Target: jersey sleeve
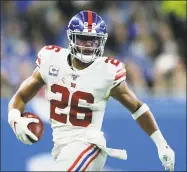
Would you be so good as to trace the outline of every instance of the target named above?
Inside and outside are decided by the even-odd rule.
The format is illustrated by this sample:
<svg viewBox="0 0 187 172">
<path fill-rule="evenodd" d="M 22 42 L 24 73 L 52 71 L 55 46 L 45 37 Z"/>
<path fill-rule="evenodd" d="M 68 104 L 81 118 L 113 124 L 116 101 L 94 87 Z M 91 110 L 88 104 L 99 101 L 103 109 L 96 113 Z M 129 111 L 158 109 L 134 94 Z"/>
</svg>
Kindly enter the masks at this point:
<svg viewBox="0 0 187 172">
<path fill-rule="evenodd" d="M 38 52 L 36 62 L 35 60 L 36 65 L 40 68 L 41 64 L 41 61 L 43 61 L 46 55 L 45 47 L 44 47 Z"/>
<path fill-rule="evenodd" d="M 39 71 L 41 75 L 41 76 L 45 83 L 46 83 L 47 78 L 46 75 L 46 68 L 48 64 L 48 60 L 49 54 L 46 50 L 46 46 L 44 47 L 38 52 L 36 61 L 35 62 L 38 67 L 39 67 Z"/>
<path fill-rule="evenodd" d="M 126 72 L 125 65 L 121 62 L 113 58 L 108 58 L 104 61 L 110 65 L 107 65 L 108 76 L 107 77 L 109 82 L 107 83 L 109 83 L 108 88 L 106 92 L 105 97 L 107 100 L 110 96 L 110 93 L 111 89 L 115 87 L 121 83 L 122 82 L 126 80 Z"/>
<path fill-rule="evenodd" d="M 112 88 L 116 86 L 122 82 L 123 81 L 125 81 L 126 77 L 126 72 L 125 65 L 124 64 L 120 62 L 118 66 L 116 68 L 115 72 L 114 79 L 113 83 Z"/>
</svg>

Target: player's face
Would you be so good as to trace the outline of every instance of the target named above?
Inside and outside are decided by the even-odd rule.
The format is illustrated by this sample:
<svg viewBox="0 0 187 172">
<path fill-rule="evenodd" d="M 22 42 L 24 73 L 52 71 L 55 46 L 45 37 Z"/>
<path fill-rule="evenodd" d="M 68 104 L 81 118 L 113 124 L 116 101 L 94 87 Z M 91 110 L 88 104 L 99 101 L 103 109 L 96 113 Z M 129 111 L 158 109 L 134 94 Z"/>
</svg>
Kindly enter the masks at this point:
<svg viewBox="0 0 187 172">
<path fill-rule="evenodd" d="M 81 49 L 82 49 L 82 53 L 86 55 L 89 55 L 93 53 L 94 49 L 98 47 L 99 46 L 99 42 L 100 42 L 99 38 L 94 36 L 86 36 L 80 35 L 82 36 L 77 36 L 76 43 L 79 46 L 83 46 L 80 48 L 81 47 L 77 47 L 77 49 L 79 52 L 80 53 L 81 53 Z"/>
</svg>

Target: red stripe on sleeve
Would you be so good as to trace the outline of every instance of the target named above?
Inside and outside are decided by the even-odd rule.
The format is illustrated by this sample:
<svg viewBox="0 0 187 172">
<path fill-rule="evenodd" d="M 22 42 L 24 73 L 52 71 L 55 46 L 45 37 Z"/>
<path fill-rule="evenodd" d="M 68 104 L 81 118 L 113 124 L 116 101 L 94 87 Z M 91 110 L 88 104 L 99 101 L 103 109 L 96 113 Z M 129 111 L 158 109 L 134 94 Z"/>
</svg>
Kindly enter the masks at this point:
<svg viewBox="0 0 187 172">
<path fill-rule="evenodd" d="M 120 69 L 115 73 L 118 73 L 124 70 L 125 72 L 125 70 L 126 69 L 122 68 Z"/>
<path fill-rule="evenodd" d="M 92 28 L 92 11 L 88 11 L 88 31 L 90 32 Z"/>
<path fill-rule="evenodd" d="M 41 60 L 38 56 L 37 61 L 40 66 Z"/>
<path fill-rule="evenodd" d="M 123 77 L 126 76 L 126 72 L 125 71 L 121 73 L 120 73 L 115 76 L 115 81 L 118 80 Z"/>
</svg>

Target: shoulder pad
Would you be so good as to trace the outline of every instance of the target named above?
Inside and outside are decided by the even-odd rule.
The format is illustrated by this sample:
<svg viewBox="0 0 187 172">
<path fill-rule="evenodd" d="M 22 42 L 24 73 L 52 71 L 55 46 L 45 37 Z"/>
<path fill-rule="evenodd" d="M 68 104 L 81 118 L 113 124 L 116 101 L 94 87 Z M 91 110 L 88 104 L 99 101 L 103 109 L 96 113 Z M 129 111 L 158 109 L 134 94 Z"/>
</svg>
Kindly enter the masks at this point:
<svg viewBox="0 0 187 172">
<path fill-rule="evenodd" d="M 106 63 L 110 65 L 114 65 L 112 66 L 117 67 L 121 62 L 114 58 L 110 57 L 106 57 L 105 62 Z"/>
<path fill-rule="evenodd" d="M 47 45 L 49 46 L 44 46 L 38 53 L 36 63 L 36 64 L 39 68 L 42 62 L 42 60 L 43 62 L 45 58 L 49 57 L 52 53 L 56 53 L 60 52 L 60 51 L 62 48 L 58 46 L 54 45 Z"/>
<path fill-rule="evenodd" d="M 105 61 L 105 63 L 107 63 L 113 66 L 111 69 L 112 71 L 113 79 L 113 83 L 112 87 L 114 87 L 118 85 L 120 83 L 126 79 L 126 71 L 124 63 L 123 63 L 116 59 L 111 57 L 107 57 Z"/>
</svg>

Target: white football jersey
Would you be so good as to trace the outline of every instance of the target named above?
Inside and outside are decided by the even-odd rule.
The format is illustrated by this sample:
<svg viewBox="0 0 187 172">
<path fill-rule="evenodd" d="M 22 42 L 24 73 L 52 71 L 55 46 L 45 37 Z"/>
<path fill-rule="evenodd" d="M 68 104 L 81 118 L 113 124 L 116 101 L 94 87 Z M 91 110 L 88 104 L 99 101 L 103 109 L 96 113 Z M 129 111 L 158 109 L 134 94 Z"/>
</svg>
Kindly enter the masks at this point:
<svg viewBox="0 0 187 172">
<path fill-rule="evenodd" d="M 106 57 L 102 57 L 95 60 L 91 65 L 84 69 L 74 71 L 69 64 L 68 61 L 69 50 L 54 45 L 50 45 L 42 48 L 38 54 L 38 58 L 36 62 L 40 69 L 41 76 L 47 85 L 46 94 L 46 98 L 50 103 L 50 114 L 51 124 L 53 131 L 53 140 L 55 144 L 64 144 L 80 139 L 92 142 L 97 142 L 97 137 L 103 137 L 103 133 L 101 131 L 105 108 L 108 98 L 109 98 L 110 90 L 121 82 L 125 80 L 126 76 L 126 72 L 124 64 L 115 59 Z"/>
</svg>

